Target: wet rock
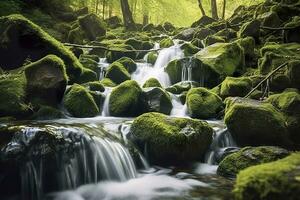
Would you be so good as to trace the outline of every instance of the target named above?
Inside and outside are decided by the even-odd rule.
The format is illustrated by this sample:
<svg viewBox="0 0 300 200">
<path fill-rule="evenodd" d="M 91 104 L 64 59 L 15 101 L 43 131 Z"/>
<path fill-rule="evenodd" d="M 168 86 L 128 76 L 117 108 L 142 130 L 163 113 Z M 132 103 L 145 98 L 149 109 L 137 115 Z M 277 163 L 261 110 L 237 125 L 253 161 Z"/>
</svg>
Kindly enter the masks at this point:
<svg viewBox="0 0 300 200">
<path fill-rule="evenodd" d="M 104 23 L 99 17 L 94 14 L 89 14 L 78 18 L 78 21 L 82 30 L 85 34 L 85 35 L 90 41 L 96 40 L 97 37 L 105 36 L 106 32 L 105 24 Z"/>
<path fill-rule="evenodd" d="M 147 103 L 147 109 L 146 107 L 147 112 L 157 112 L 169 115 L 173 107 L 170 96 L 165 90 L 159 87 L 156 87 L 152 88 L 144 89 L 145 99 Z"/>
<path fill-rule="evenodd" d="M 246 147 L 236 152 L 225 157 L 220 163 L 217 171 L 220 175 L 224 176 L 235 177 L 240 171 L 244 169 L 252 166 L 270 162 L 278 160 L 283 158 L 289 155 L 290 153 L 286 150 L 282 148 L 270 146 L 263 146 L 259 147 Z"/>
<path fill-rule="evenodd" d="M 105 78 L 108 78 L 114 82 L 118 84 L 119 84 L 127 80 L 129 80 L 131 79 L 130 75 L 126 69 L 122 64 L 118 62 L 113 62 L 108 68 L 106 72 Z"/>
<path fill-rule="evenodd" d="M 215 94 L 204 88 L 198 87 L 200 88 L 194 88 L 190 89 L 187 95 L 186 100 L 187 105 L 189 114 L 194 118 L 206 119 L 210 119 L 216 117 L 219 112 L 223 109 L 223 103 L 221 98 Z"/>
<path fill-rule="evenodd" d="M 153 51 L 151 52 L 150 52 L 146 55 L 147 61 L 147 63 L 149 63 L 153 65 L 154 65 L 158 57 L 158 53 Z"/>
<path fill-rule="evenodd" d="M 147 154 L 145 155 L 149 160 L 151 164 L 167 165 L 171 164 L 184 165 L 191 161 L 199 160 L 203 157 L 211 142 L 213 130 L 207 123 L 199 120 L 182 118 L 175 118 L 157 113 L 146 113 L 135 119 L 131 127 L 131 131 L 130 138 L 140 149 L 143 153 L 145 147 L 147 150 Z"/>
<path fill-rule="evenodd" d="M 236 78 L 234 77 L 228 77 L 221 83 L 220 95 L 222 98 L 231 97 L 243 97 L 245 96 L 251 91 L 252 87 L 252 82 L 249 78 L 245 77 Z"/>
<path fill-rule="evenodd" d="M 251 200 L 274 199 L 279 199 L 298 200 L 300 193 L 300 187 L 298 178 L 299 174 L 300 157 L 300 153 L 295 153 L 285 158 L 274 162 L 273 162 L 255 166 L 246 169 L 242 171 L 238 174 L 236 183 L 233 190 L 235 199 L 240 200 Z"/>
<path fill-rule="evenodd" d="M 75 117 L 82 117 L 80 118 L 88 117 L 92 117 L 96 116 L 99 112 L 99 109 L 93 98 L 93 97 L 86 88 L 77 84 L 74 84 L 66 93 L 63 100 L 63 103 L 65 107 L 70 114 Z"/>
<path fill-rule="evenodd" d="M 225 117 L 224 119 L 228 129 L 239 146 L 252 146 L 269 145 L 276 146 L 287 147 L 291 145 L 284 115 L 272 106 L 272 104 L 266 103 L 262 103 L 258 101 L 239 98 L 231 98 L 227 100 L 226 105 Z"/>
<path fill-rule="evenodd" d="M 66 87 L 68 80 L 67 76 L 64 62 L 58 57 L 54 55 L 48 55 L 40 60 L 25 66 L 25 75 L 27 83 L 27 89 L 28 95 L 32 103 L 37 104 L 41 104 L 58 105 L 61 101 L 63 97 Z"/>
<path fill-rule="evenodd" d="M 144 112 L 145 105 L 145 101 L 142 89 L 140 87 L 136 81 L 130 80 L 131 81 L 126 81 L 122 83 L 118 86 L 113 89 L 109 100 L 109 111 L 112 116 L 125 117 L 134 117 Z"/>
</svg>

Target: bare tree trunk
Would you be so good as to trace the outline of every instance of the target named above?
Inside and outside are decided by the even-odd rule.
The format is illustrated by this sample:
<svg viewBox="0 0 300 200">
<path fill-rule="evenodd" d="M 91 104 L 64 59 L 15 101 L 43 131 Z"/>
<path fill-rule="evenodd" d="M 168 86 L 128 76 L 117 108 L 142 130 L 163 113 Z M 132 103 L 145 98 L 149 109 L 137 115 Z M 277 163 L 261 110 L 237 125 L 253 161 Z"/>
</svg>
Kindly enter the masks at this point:
<svg viewBox="0 0 300 200">
<path fill-rule="evenodd" d="M 106 4 L 106 0 L 103 0 L 103 6 L 102 4 L 103 8 L 102 9 L 102 14 L 104 20 L 105 18 L 105 12 Z"/>
<path fill-rule="evenodd" d="M 109 4 L 109 18 L 113 17 L 112 16 L 112 13 L 113 9 L 112 11 L 112 6 L 113 5 Z"/>
<path fill-rule="evenodd" d="M 225 19 L 226 5 L 227 1 L 225 0 L 223 0 L 223 8 L 222 15 L 222 19 Z"/>
<path fill-rule="evenodd" d="M 125 28 L 133 30 L 134 29 L 136 29 L 136 26 L 132 16 L 132 13 L 129 6 L 128 1 L 129 0 L 120 0 L 121 4 L 122 11 L 123 17 Z"/>
<path fill-rule="evenodd" d="M 211 0 L 211 10 L 212 18 L 214 19 L 218 19 L 218 15 L 217 6 L 216 0 Z"/>
<path fill-rule="evenodd" d="M 147 25 L 149 22 L 149 17 L 148 13 L 146 14 L 144 14 L 143 17 L 143 25 Z"/>
<path fill-rule="evenodd" d="M 95 11 L 96 14 L 98 14 L 98 12 L 99 0 L 96 0 Z"/>
<path fill-rule="evenodd" d="M 206 14 L 202 4 L 202 0 L 198 0 L 198 5 L 200 9 L 202 16 L 206 16 Z"/>
</svg>

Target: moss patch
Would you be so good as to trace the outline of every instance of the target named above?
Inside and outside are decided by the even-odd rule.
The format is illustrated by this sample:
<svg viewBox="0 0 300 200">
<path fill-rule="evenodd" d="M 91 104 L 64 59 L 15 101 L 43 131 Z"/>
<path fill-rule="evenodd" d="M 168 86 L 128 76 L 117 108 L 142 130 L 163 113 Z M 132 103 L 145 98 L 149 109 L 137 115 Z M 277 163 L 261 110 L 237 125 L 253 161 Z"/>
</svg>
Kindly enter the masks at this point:
<svg viewBox="0 0 300 200">
<path fill-rule="evenodd" d="M 143 88 L 153 87 L 157 87 L 162 88 L 162 87 L 159 81 L 155 78 L 151 78 L 149 79 L 144 83 Z"/>
<path fill-rule="evenodd" d="M 106 72 L 106 76 L 104 77 L 108 78 L 114 82 L 118 84 L 119 84 L 127 80 L 131 80 L 130 75 L 126 69 L 122 64 L 118 62 L 113 62 L 108 68 Z"/>
</svg>

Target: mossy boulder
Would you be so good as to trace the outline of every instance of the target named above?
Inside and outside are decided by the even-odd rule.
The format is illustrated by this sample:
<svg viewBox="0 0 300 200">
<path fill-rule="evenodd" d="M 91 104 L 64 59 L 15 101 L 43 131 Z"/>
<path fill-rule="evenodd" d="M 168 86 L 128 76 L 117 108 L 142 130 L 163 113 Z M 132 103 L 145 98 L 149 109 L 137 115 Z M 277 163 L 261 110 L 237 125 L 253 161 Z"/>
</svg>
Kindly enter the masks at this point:
<svg viewBox="0 0 300 200">
<path fill-rule="evenodd" d="M 262 14 L 257 17 L 258 20 L 261 21 L 261 25 L 263 26 L 270 27 L 280 27 L 280 26 L 282 22 L 277 13 L 270 11 L 268 12 L 266 12 Z"/>
<path fill-rule="evenodd" d="M 243 50 L 238 44 L 234 43 L 217 43 L 203 49 L 196 54 L 196 58 L 200 60 L 202 63 L 206 65 L 212 70 L 218 74 L 223 77 L 230 76 L 231 76 L 236 73 L 239 72 L 243 71 L 244 63 L 244 59 L 245 59 Z"/>
<path fill-rule="evenodd" d="M 173 107 L 170 95 L 163 89 L 159 87 L 156 87 L 152 88 L 148 88 L 144 89 L 145 99 L 147 103 L 146 104 L 146 108 L 147 112 L 157 112 L 162 113 L 168 115 L 170 114 Z"/>
<path fill-rule="evenodd" d="M 214 35 L 209 35 L 211 36 L 206 37 L 204 41 L 204 44 L 206 47 L 216 43 L 225 43 L 225 39 L 223 37 Z"/>
<path fill-rule="evenodd" d="M 235 41 L 237 43 L 243 48 L 245 56 L 245 61 L 247 65 L 248 66 L 253 64 L 254 65 L 258 64 L 257 63 L 257 60 L 255 60 L 254 59 L 256 55 L 255 54 L 255 41 L 253 37 L 244 37 L 246 38 L 242 38 Z M 251 67 L 253 66 L 249 66 Z M 254 60 L 254 63 L 253 61 Z"/>
<path fill-rule="evenodd" d="M 29 106 L 25 103 L 26 97 L 26 80 L 24 76 L 25 75 L 19 74 L 15 75 L 11 74 L 5 75 L 7 74 L 2 74 L 4 75 L 0 75 L 0 117 L 12 116 L 17 118 L 21 118 L 25 116 L 28 112 L 29 110 Z"/>
<path fill-rule="evenodd" d="M 186 100 L 189 114 L 194 118 L 208 119 L 216 117 L 219 112 L 223 109 L 223 103 L 221 98 L 215 94 L 204 88 L 198 87 L 200 88 L 194 88 L 190 89 L 187 95 Z"/>
<path fill-rule="evenodd" d="M 123 44 L 112 44 L 108 46 L 110 50 L 109 49 L 106 53 L 107 61 L 110 63 L 114 62 L 123 57 L 128 57 L 132 59 L 135 59 L 137 56 L 136 52 L 135 52 L 133 47 L 129 45 Z"/>
<path fill-rule="evenodd" d="M 114 87 L 118 85 L 112 81 L 112 80 L 108 78 L 105 78 L 100 81 L 100 82 L 103 86 L 108 87 Z"/>
<path fill-rule="evenodd" d="M 163 25 L 164 29 L 169 32 L 173 32 L 176 28 L 173 24 L 169 22 L 165 22 Z"/>
<path fill-rule="evenodd" d="M 68 34 L 67 40 L 69 43 L 78 44 L 83 44 L 85 39 L 85 36 L 83 31 L 78 27 L 77 28 L 70 30 Z"/>
<path fill-rule="evenodd" d="M 88 90 L 92 91 L 96 91 L 103 92 L 105 91 L 105 88 L 103 84 L 99 81 L 92 81 L 94 82 L 89 82 L 81 85 L 85 86 Z"/>
<path fill-rule="evenodd" d="M 118 62 L 113 62 L 108 68 L 106 72 L 105 78 L 109 78 L 111 80 L 115 83 L 119 84 L 127 80 L 131 80 L 130 75 L 126 69 L 122 64 Z"/>
<path fill-rule="evenodd" d="M 274 162 L 268 163 L 251 167 L 246 169 L 242 171 L 238 174 L 235 186 L 233 192 L 236 200 L 277 200 L 282 199 L 295 200 L 299 199 L 300 194 L 299 173 L 300 157 L 300 153 L 295 153 L 285 158 Z"/>
<path fill-rule="evenodd" d="M 162 88 L 162 87 L 159 81 L 155 78 L 151 78 L 149 79 L 144 83 L 143 88 L 156 87 Z"/>
<path fill-rule="evenodd" d="M 173 94 L 181 94 L 181 93 L 189 91 L 191 88 L 195 87 L 199 87 L 199 84 L 197 82 L 187 81 L 182 81 L 184 82 L 180 82 L 173 85 L 165 89 L 169 92 Z"/>
<path fill-rule="evenodd" d="M 182 49 L 185 56 L 191 56 L 195 54 L 199 51 L 201 50 L 196 46 L 190 43 L 184 43 L 180 48 Z"/>
<path fill-rule="evenodd" d="M 224 119 L 228 129 L 239 146 L 257 146 L 266 145 L 286 147 L 290 145 L 291 143 L 289 139 L 289 136 L 284 115 L 276 109 L 269 103 L 262 103 L 258 101 L 254 100 L 238 98 L 227 99 L 226 106 L 225 117 Z"/>
<path fill-rule="evenodd" d="M 252 21 L 244 23 L 240 29 L 239 33 L 238 31 L 238 36 L 242 38 L 247 37 L 249 36 L 254 38 L 257 42 L 259 41 L 260 33 L 260 28 L 261 22 L 258 20 L 252 20 Z"/>
<path fill-rule="evenodd" d="M 132 72 L 136 71 L 137 67 L 137 65 L 131 58 L 125 57 L 123 57 L 119 59 L 115 62 L 118 62 L 122 64 L 126 69 L 128 72 L 129 73 L 134 73 Z"/>
<path fill-rule="evenodd" d="M 216 20 L 210 17 L 206 16 L 202 16 L 200 19 L 193 23 L 191 27 L 205 26 L 210 24 L 214 22 L 216 22 Z"/>
<path fill-rule="evenodd" d="M 209 36 L 210 35 L 212 35 L 216 33 L 216 32 L 209 28 L 199 28 L 201 29 L 197 29 L 194 34 L 193 37 L 193 39 L 196 39 L 203 40 Z"/>
<path fill-rule="evenodd" d="M 64 118 L 64 113 L 56 108 L 48 106 L 42 106 L 32 115 L 31 119 L 38 120 L 48 120 Z"/>
<path fill-rule="evenodd" d="M 243 97 L 245 96 L 251 91 L 252 87 L 252 82 L 250 78 L 244 77 L 234 78 L 236 77 L 228 77 L 221 83 L 220 95 L 222 98 L 231 97 Z"/>
<path fill-rule="evenodd" d="M 126 40 L 125 43 L 126 44 L 132 46 L 134 49 L 139 50 L 148 50 L 152 48 L 153 46 L 153 44 L 152 43 L 148 41 L 144 41 L 133 38 L 130 38 Z"/>
<path fill-rule="evenodd" d="M 18 68 L 22 66 L 26 59 L 30 58 L 32 61 L 36 61 L 50 54 L 53 54 L 61 58 L 64 62 L 66 66 L 67 73 L 71 83 L 76 82 L 80 82 L 82 74 L 88 70 L 83 68 L 83 67 L 73 53 L 65 47 L 59 42 L 53 38 L 45 32 L 38 26 L 33 23 L 24 17 L 20 15 L 8 15 L 10 16 L 0 17 L 0 36 L 2 39 L 0 42 L 0 64 L 2 68 L 6 70 Z M 94 77 L 88 77 L 91 78 L 96 78 L 96 74 Z M 92 73 L 91 71 L 88 73 Z"/>
<path fill-rule="evenodd" d="M 217 170 L 218 174 L 222 175 L 223 176 L 235 177 L 238 173 L 239 172 L 244 169 L 252 166 L 270 162 L 275 161 L 279 159 L 281 159 L 289 155 L 289 151 L 279 147 L 269 146 L 262 146 L 258 147 L 246 147 L 238 151 L 227 156 L 221 161 Z"/>
<path fill-rule="evenodd" d="M 296 88 L 300 90 L 300 59 L 298 60 L 296 60 L 289 62 L 288 66 L 288 70 L 287 75 L 288 76 L 292 87 Z"/>
<path fill-rule="evenodd" d="M 76 84 L 74 84 L 66 93 L 64 97 L 63 102 L 64 106 L 67 110 L 72 116 L 81 118 L 88 117 L 93 117 L 99 114 L 99 109 L 93 98 L 93 97 L 86 88 L 80 85 Z"/>
<path fill-rule="evenodd" d="M 300 29 L 300 16 L 294 16 L 290 23 L 285 24 L 285 28 L 289 28 L 288 30 L 284 30 L 284 41 L 287 43 L 295 42 L 300 43 L 300 37 L 298 33 L 299 33 Z"/>
<path fill-rule="evenodd" d="M 175 37 L 175 39 L 181 39 L 179 40 L 189 41 L 193 40 L 194 35 L 197 30 L 196 28 L 189 28 L 185 29 L 182 30 L 181 28 L 181 30 Z"/>
<path fill-rule="evenodd" d="M 160 41 L 160 48 L 168 48 L 174 45 L 174 43 L 171 38 L 166 38 Z"/>
<path fill-rule="evenodd" d="M 109 103 L 109 111 L 111 116 L 126 117 L 134 117 L 144 112 L 145 104 L 145 102 L 142 89 L 140 87 L 136 81 L 130 80 L 122 83 L 118 86 L 113 89 L 110 96 Z"/>
<path fill-rule="evenodd" d="M 175 118 L 157 113 L 146 113 L 135 119 L 131 127 L 130 139 L 139 147 L 141 151 L 144 151 L 144 146 L 147 145 L 147 157 L 151 164 L 167 165 L 172 164 L 183 165 L 196 160 L 201 160 L 211 143 L 212 139 L 213 129 L 205 122 L 199 120 L 182 118 Z"/>
<path fill-rule="evenodd" d="M 28 96 L 31 102 L 39 104 L 39 103 L 43 104 L 58 105 L 61 101 L 63 97 L 66 87 L 68 80 L 67 76 L 64 62 L 58 57 L 54 55 L 48 55 L 40 60 L 25 66 L 25 75 L 27 83 L 27 88 Z"/>
<path fill-rule="evenodd" d="M 146 53 L 146 59 L 147 63 L 149 63 L 153 65 L 154 65 L 158 57 L 158 53 L 153 51 L 151 53 L 150 51 L 147 55 Z"/>
<path fill-rule="evenodd" d="M 105 23 L 95 14 L 88 14 L 86 15 L 78 18 L 78 20 L 79 24 L 82 30 L 85 34 L 88 39 L 92 41 L 95 40 L 96 40 L 97 37 L 105 36 L 106 32 L 106 30 Z"/>
</svg>

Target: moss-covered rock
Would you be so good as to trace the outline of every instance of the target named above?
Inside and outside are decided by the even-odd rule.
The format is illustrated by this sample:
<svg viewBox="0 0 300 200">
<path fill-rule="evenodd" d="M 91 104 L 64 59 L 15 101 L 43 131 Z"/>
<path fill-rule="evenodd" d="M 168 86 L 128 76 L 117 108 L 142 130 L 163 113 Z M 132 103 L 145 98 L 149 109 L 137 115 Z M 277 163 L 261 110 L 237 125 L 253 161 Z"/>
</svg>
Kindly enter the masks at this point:
<svg viewBox="0 0 300 200">
<path fill-rule="evenodd" d="M 226 76 L 230 76 L 237 72 L 243 71 L 244 61 L 244 55 L 243 50 L 238 44 L 234 43 L 217 43 L 212 45 L 205 48 L 196 54 L 196 58 L 200 60 L 203 64 L 207 65 L 210 69 L 214 71 L 221 76 L 226 77 Z"/>
<path fill-rule="evenodd" d="M 64 113 L 56 108 L 48 106 L 41 106 L 38 110 L 38 111 L 33 114 L 31 118 L 31 119 L 38 120 L 46 120 L 59 119 L 64 117 Z"/>
<path fill-rule="evenodd" d="M 105 78 L 100 81 L 100 82 L 103 86 L 108 87 L 114 87 L 118 85 L 112 81 L 112 80 L 108 78 Z"/>
<path fill-rule="evenodd" d="M 210 24 L 214 22 L 216 22 L 216 20 L 212 18 L 205 15 L 204 17 L 203 15 L 200 19 L 193 23 L 191 27 L 205 26 Z"/>
<path fill-rule="evenodd" d="M 173 94 L 181 94 L 181 93 L 189 91 L 191 88 L 195 87 L 199 87 L 199 84 L 196 82 L 186 81 L 182 81 L 184 82 L 180 82 L 173 85 L 167 88 L 166 87 L 166 91 L 167 91 Z"/>
<path fill-rule="evenodd" d="M 99 114 L 99 109 L 93 98 L 93 97 L 86 88 L 80 85 L 76 84 L 74 84 L 67 92 L 64 97 L 63 102 L 65 107 L 70 114 L 75 117 L 93 117 Z"/>
<path fill-rule="evenodd" d="M 249 22 L 243 24 L 239 32 L 238 31 L 238 36 L 242 38 L 247 37 L 249 36 L 254 38 L 257 41 L 259 41 L 260 33 L 260 28 L 261 22 L 258 20 L 253 20 Z"/>
<path fill-rule="evenodd" d="M 165 90 L 159 87 L 153 87 L 155 88 L 150 88 L 144 89 L 145 98 L 146 102 L 147 102 L 146 107 L 147 112 L 157 112 L 169 115 L 173 107 L 170 96 Z"/>
<path fill-rule="evenodd" d="M 123 117 L 134 117 L 144 112 L 145 103 L 144 100 L 143 92 L 142 90 L 136 81 L 130 80 L 122 83 L 118 86 L 113 89 L 110 96 L 109 103 L 109 107 L 110 115 L 114 116 Z"/>
<path fill-rule="evenodd" d="M 111 63 L 123 57 L 128 57 L 132 59 L 135 59 L 137 56 L 136 52 L 134 52 L 134 48 L 132 46 L 124 44 L 112 44 L 108 46 L 110 50 L 106 52 L 107 61 L 110 63 Z"/>
<path fill-rule="evenodd" d="M 26 115 L 29 110 L 29 106 L 27 105 L 25 101 L 26 95 L 26 80 L 24 76 L 25 75 L 9 75 L 4 74 L 0 76 L 0 117 L 12 116 L 17 118 L 21 118 L 25 115 Z"/>
<path fill-rule="evenodd" d="M 235 41 L 237 43 L 243 48 L 245 56 L 245 63 L 247 67 L 252 67 L 257 65 L 257 59 L 255 59 L 255 41 L 253 37 L 244 37 L 246 38 L 242 38 Z"/>
<path fill-rule="evenodd" d="M 266 103 L 262 103 L 258 101 L 239 98 L 232 98 L 227 100 L 226 104 L 225 118 L 225 122 L 230 132 L 238 145 L 242 146 L 246 146 L 248 145 L 253 146 L 268 145 L 277 146 L 281 146 L 285 147 L 290 145 L 291 143 L 289 139 L 289 136 L 285 121 L 286 121 L 284 115 L 273 107 L 272 104 Z"/>
<path fill-rule="evenodd" d="M 97 15 L 93 14 L 88 14 L 84 16 L 78 18 L 78 22 L 79 22 L 81 28 L 85 34 L 88 39 L 92 41 L 92 40 L 96 40 L 97 37 L 100 37 L 105 35 L 106 33 L 106 29 L 105 24 Z"/>
<path fill-rule="evenodd" d="M 199 28 L 201 29 L 197 29 L 194 34 L 193 37 L 193 39 L 196 39 L 203 40 L 210 35 L 212 35 L 216 33 L 216 32 L 212 30 L 209 28 Z"/>
<path fill-rule="evenodd" d="M 300 90 L 300 59 L 298 60 L 297 60 L 289 62 L 288 66 L 288 70 L 287 74 L 288 76 L 292 87 L 296 88 Z"/>
<path fill-rule="evenodd" d="M 194 118 L 208 119 L 216 117 L 216 116 L 223 108 L 223 103 L 221 98 L 215 94 L 204 88 L 198 87 L 200 88 L 194 88 L 190 89 L 187 95 L 186 102 L 187 100 L 187 105 L 189 114 Z"/>
<path fill-rule="evenodd" d="M 108 68 L 106 72 L 106 74 L 105 78 L 109 78 L 111 80 L 115 83 L 119 84 L 127 80 L 131 80 L 130 75 L 126 69 L 122 64 L 118 62 L 113 62 Z"/>
<path fill-rule="evenodd" d="M 299 199 L 300 193 L 299 175 L 300 155 L 299 153 L 295 153 L 285 158 L 274 162 L 273 162 L 251 167 L 246 169 L 242 171 L 238 174 L 237 179 L 233 192 L 236 200 L 277 200 L 282 199 L 295 200 Z"/>
<path fill-rule="evenodd" d="M 159 81 L 155 78 L 151 78 L 149 79 L 144 83 L 143 88 L 156 87 L 162 88 L 162 87 Z"/>
<path fill-rule="evenodd" d="M 89 82 L 82 85 L 88 88 L 87 89 L 91 91 L 95 91 L 104 92 L 105 90 L 105 88 L 103 84 L 99 81 L 92 81 L 94 82 Z"/>
<path fill-rule="evenodd" d="M 169 32 L 173 32 L 176 28 L 173 24 L 169 22 L 165 22 L 163 25 L 164 29 Z"/>
<path fill-rule="evenodd" d="M 158 53 L 153 51 L 151 53 L 150 51 L 147 55 L 146 53 L 146 59 L 147 63 L 149 63 L 153 65 L 154 65 L 158 57 Z"/>
<path fill-rule="evenodd" d="M 252 87 L 252 80 L 246 77 L 241 77 L 237 78 L 233 77 L 228 77 L 221 83 L 220 95 L 222 98 L 231 97 L 243 97 L 245 96 L 251 91 Z"/>
<path fill-rule="evenodd" d="M 70 51 L 59 42 L 53 38 L 45 32 L 38 26 L 33 23 L 24 17 L 20 15 L 9 15 L 11 16 L 0 17 L 0 36 L 2 39 L 0 42 L 0 64 L 3 69 L 14 69 L 22 66 L 26 59 L 30 58 L 32 61 L 36 61 L 50 54 L 53 54 L 61 58 L 64 62 L 66 66 L 67 73 L 69 77 L 71 83 L 80 81 L 83 71 L 87 71 L 87 69 L 84 69 L 72 52 Z M 16 55 L 18 55 L 18 59 L 16 59 Z"/>
<path fill-rule="evenodd" d="M 300 16 L 294 16 L 290 23 L 285 24 L 285 27 L 290 29 L 288 30 L 284 30 L 284 41 L 287 43 L 295 42 L 300 43 L 300 37 L 298 33 L 299 33 L 300 29 Z"/>
<path fill-rule="evenodd" d="M 206 151 L 209 147 L 212 139 L 213 130 L 207 123 L 199 120 L 191 119 L 169 117 L 165 115 L 157 113 L 146 113 L 135 119 L 131 127 L 131 132 L 130 137 L 142 152 L 145 144 L 147 147 L 147 157 L 152 164 L 166 165 L 175 164 L 183 165 L 191 161 L 200 160 L 204 155 Z"/>
<path fill-rule="evenodd" d="M 120 59 L 115 62 L 117 62 L 121 63 L 127 70 L 130 73 L 134 73 L 132 72 L 136 71 L 137 67 L 137 65 L 131 58 L 125 57 L 124 57 L 120 58 Z"/>
<path fill-rule="evenodd" d="M 281 159 L 289 155 L 288 151 L 282 148 L 270 146 L 262 146 L 258 147 L 246 147 L 236 152 L 225 157 L 220 163 L 217 172 L 221 175 L 225 176 L 234 177 L 238 174 L 238 172 L 246 168 L 264 163 L 275 161 L 279 159 Z"/>
<path fill-rule="evenodd" d="M 189 41 L 193 40 L 194 35 L 197 30 L 196 28 L 187 28 L 189 29 L 185 29 L 179 32 L 175 37 L 175 39 L 181 39 L 179 40 Z"/>
<path fill-rule="evenodd" d="M 183 51 L 185 56 L 191 56 L 195 54 L 199 51 L 201 50 L 196 46 L 192 45 L 194 44 L 189 43 L 185 43 L 180 47 Z"/>
<path fill-rule="evenodd" d="M 216 36 L 221 37 L 227 41 L 229 41 L 237 37 L 237 32 L 234 30 L 230 28 L 225 28 L 227 29 L 224 29 L 220 31 L 213 35 Z"/>
<path fill-rule="evenodd" d="M 60 103 L 63 97 L 66 87 L 68 80 L 67 76 L 64 62 L 58 57 L 54 55 L 48 55 L 40 60 L 25 66 L 25 75 L 27 83 L 27 88 L 28 96 L 31 102 L 39 104 L 39 103 L 44 104 L 56 105 Z"/>
<path fill-rule="evenodd" d="M 84 42 L 85 36 L 83 31 L 78 27 L 77 28 L 70 30 L 68 34 L 67 40 L 69 43 L 78 44 L 83 44 Z"/>
<path fill-rule="evenodd" d="M 160 48 L 168 48 L 174 45 L 174 43 L 171 38 L 166 38 L 160 41 Z"/>
<path fill-rule="evenodd" d="M 205 38 L 204 43 L 204 44 L 206 47 L 216 43 L 225 43 L 225 39 L 223 37 L 214 35 L 209 35 L 209 36 Z"/>
</svg>

